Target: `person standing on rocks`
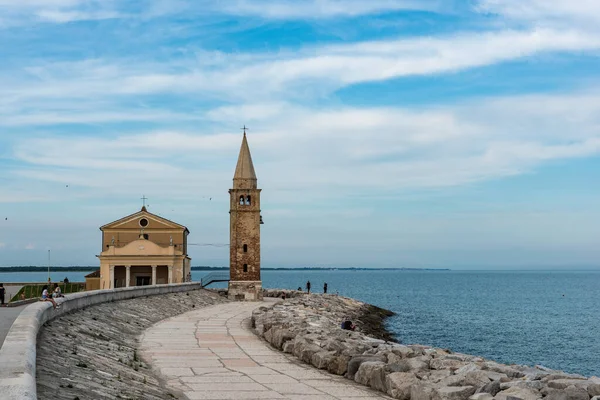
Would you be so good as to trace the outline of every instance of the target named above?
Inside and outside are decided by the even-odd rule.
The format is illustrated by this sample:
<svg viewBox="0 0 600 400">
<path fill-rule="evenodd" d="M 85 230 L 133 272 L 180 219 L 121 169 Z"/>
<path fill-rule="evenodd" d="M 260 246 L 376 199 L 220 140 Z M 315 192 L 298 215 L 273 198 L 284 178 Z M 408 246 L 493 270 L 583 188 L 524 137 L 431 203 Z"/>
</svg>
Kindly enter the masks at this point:
<svg viewBox="0 0 600 400">
<path fill-rule="evenodd" d="M 307 293 L 310 293 L 311 285 L 310 281 L 307 281 L 306 285 Z"/>
<path fill-rule="evenodd" d="M 327 294 L 328 286 L 328 285 L 325 281 L 323 289 L 324 294 Z"/>
<path fill-rule="evenodd" d="M 0 283 L 0 297 L 1 305 L 4 305 L 5 301 L 5 291 L 6 291 L 3 285 L 3 283 Z"/>
</svg>

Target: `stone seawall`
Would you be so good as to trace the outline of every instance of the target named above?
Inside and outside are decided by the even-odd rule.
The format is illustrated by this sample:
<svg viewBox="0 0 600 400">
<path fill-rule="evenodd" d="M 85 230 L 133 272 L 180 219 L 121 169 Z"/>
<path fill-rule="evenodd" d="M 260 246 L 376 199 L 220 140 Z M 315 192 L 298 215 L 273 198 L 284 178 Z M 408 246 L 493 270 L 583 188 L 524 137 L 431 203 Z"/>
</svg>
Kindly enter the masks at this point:
<svg viewBox="0 0 600 400">
<path fill-rule="evenodd" d="M 142 333 L 159 321 L 197 309 L 228 301 L 217 294 L 204 290 L 197 290 L 189 292 L 169 294 L 125 300 L 117 303 L 106 303 L 93 306 L 55 319 L 45 324 L 39 334 L 37 354 L 37 395 L 39 400 L 108 399 L 140 399 L 149 400 L 186 398 L 175 391 L 166 389 L 164 383 L 157 379 L 151 366 L 140 356 L 139 345 L 139 338 Z"/>
<path fill-rule="evenodd" d="M 419 345 L 405 345 L 389 341 L 390 334 L 378 334 L 383 328 L 383 320 L 389 313 L 354 300 L 333 295 L 311 295 L 289 298 L 271 308 L 262 307 L 253 313 L 253 323 L 258 334 L 277 349 L 293 354 L 304 362 L 386 393 L 395 398 L 405 400 L 508 400 L 600 400 L 600 378 L 594 377 L 590 378 L 553 370 L 540 366 L 505 365 L 476 356 L 454 353 L 449 350 Z M 341 330 L 341 322 L 348 318 L 353 319 L 357 326 L 355 331 Z M 373 329 L 379 338 L 369 335 Z M 365 318 L 369 310 L 376 312 Z"/>
<path fill-rule="evenodd" d="M 45 323 L 65 314 L 97 304 L 140 297 L 194 290 L 202 288 L 200 283 L 186 283 L 184 284 L 174 284 L 126 288 L 75 293 L 56 300 L 61 305 L 61 309 L 53 310 L 50 302 L 38 302 L 25 308 L 13 324 L 0 351 L 0 392 L 3 400 L 36 400 L 36 349 L 38 332 Z"/>
</svg>

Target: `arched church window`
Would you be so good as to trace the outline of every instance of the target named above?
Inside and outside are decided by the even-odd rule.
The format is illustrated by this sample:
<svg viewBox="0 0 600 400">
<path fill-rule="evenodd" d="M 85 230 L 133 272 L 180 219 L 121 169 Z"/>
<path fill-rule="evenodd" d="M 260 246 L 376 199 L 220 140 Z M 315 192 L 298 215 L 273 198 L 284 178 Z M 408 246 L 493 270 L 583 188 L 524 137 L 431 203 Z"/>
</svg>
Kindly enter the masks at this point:
<svg viewBox="0 0 600 400">
<path fill-rule="evenodd" d="M 248 245 L 246 244 L 244 244 L 243 247 L 243 252 L 246 253 L 247 253 L 248 249 Z"/>
<path fill-rule="evenodd" d="M 246 205 L 251 205 L 251 197 L 249 194 L 246 198 Z"/>
<path fill-rule="evenodd" d="M 243 272 L 248 272 L 248 266 L 249 265 L 245 264 L 243 266 Z"/>
<path fill-rule="evenodd" d="M 244 196 L 242 196 L 244 195 L 240 196 L 239 204 L 242 205 L 246 204 L 245 203 Z"/>
</svg>

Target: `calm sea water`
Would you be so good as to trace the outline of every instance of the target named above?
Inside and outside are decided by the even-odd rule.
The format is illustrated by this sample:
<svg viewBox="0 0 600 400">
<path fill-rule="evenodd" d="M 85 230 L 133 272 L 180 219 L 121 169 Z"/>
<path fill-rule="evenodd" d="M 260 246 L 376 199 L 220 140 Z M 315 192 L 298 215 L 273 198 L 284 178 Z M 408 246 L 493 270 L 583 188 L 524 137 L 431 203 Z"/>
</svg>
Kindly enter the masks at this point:
<svg viewBox="0 0 600 400">
<path fill-rule="evenodd" d="M 478 355 L 504 363 L 535 364 L 586 375 L 600 375 L 600 271 L 582 272 L 537 271 L 533 272 L 408 271 L 263 271 L 263 287 L 295 289 L 310 280 L 314 291 L 322 291 L 323 282 L 328 282 L 330 292 L 351 297 L 392 310 L 398 314 L 388 320 L 388 327 L 404 343 L 417 343 L 431 345 L 465 353 Z M 0 282 L 19 281 L 45 281 L 47 273 L 0 273 Z M 62 280 L 67 275 L 71 281 L 83 281 L 84 272 L 51 273 L 53 280 Z M 198 280 L 207 273 L 203 271 L 193 271 L 193 279 Z"/>
</svg>

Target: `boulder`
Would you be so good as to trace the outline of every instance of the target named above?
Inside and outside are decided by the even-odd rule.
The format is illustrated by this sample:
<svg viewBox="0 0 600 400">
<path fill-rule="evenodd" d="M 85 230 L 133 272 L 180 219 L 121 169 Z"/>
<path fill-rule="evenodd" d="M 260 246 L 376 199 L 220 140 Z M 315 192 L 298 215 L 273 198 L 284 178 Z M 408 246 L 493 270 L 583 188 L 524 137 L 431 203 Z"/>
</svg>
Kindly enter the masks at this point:
<svg viewBox="0 0 600 400">
<path fill-rule="evenodd" d="M 289 341 L 294 339 L 296 335 L 294 333 L 287 329 L 276 329 L 273 333 L 273 338 L 271 343 L 278 349 L 282 349 L 285 342 Z"/>
<path fill-rule="evenodd" d="M 488 393 L 494 396 L 499 392 L 500 392 L 500 381 L 493 381 L 477 389 L 476 393 Z"/>
<path fill-rule="evenodd" d="M 540 390 L 547 386 L 544 382 L 538 380 L 532 381 L 514 380 L 516 381 L 505 382 L 500 384 L 500 389 L 505 390 L 514 387 L 525 388 L 535 390 Z"/>
<path fill-rule="evenodd" d="M 330 373 L 338 375 L 343 375 L 347 372 L 348 366 L 349 360 L 350 362 L 351 357 L 347 355 L 342 354 L 340 355 L 336 355 L 330 359 L 328 364 L 327 369 Z"/>
<path fill-rule="evenodd" d="M 349 379 L 354 380 L 355 375 L 358 370 L 360 366 L 363 362 L 374 361 L 378 361 L 385 364 L 386 358 L 382 356 L 372 355 L 359 355 L 351 358 L 348 363 L 346 377 Z"/>
<path fill-rule="evenodd" d="M 472 395 L 471 395 L 468 400 L 493 400 L 494 398 L 491 394 L 487 393 L 477 393 Z"/>
<path fill-rule="evenodd" d="M 465 374 L 464 385 L 470 386 L 481 387 L 486 385 L 491 382 L 489 377 L 484 371 L 478 370 L 474 370 L 476 371 L 471 371 Z"/>
<path fill-rule="evenodd" d="M 564 392 L 566 396 L 566 400 L 589 400 L 590 397 L 587 390 L 580 387 L 570 386 L 564 390 Z"/>
<path fill-rule="evenodd" d="M 538 392 L 531 389 L 515 387 L 512 387 L 506 390 L 501 391 L 495 395 L 495 400 L 515 400 L 515 398 L 523 400 L 534 400 L 541 399 L 542 395 Z"/>
<path fill-rule="evenodd" d="M 285 353 L 288 353 L 292 354 L 294 351 L 294 341 L 292 340 L 285 342 L 282 347 L 282 351 Z"/>
<path fill-rule="evenodd" d="M 452 387 L 443 387 L 435 389 L 433 395 L 432 400 L 467 400 L 470 396 L 474 394 L 476 388 L 472 386 L 456 386 Z"/>
<path fill-rule="evenodd" d="M 434 383 L 439 382 L 446 378 L 447 378 L 453 374 L 450 370 L 431 370 L 424 374 L 421 378 L 424 380 L 426 380 Z"/>
<path fill-rule="evenodd" d="M 496 372 L 507 375 L 508 377 L 515 378 L 520 378 L 525 376 L 525 374 L 518 370 L 509 366 L 488 361 L 482 367 L 482 369 Z"/>
<path fill-rule="evenodd" d="M 455 374 L 465 374 L 469 372 L 478 371 L 482 370 L 481 369 L 477 364 L 473 363 L 468 363 L 470 364 L 465 365 L 462 367 L 461 367 L 455 371 Z"/>
<path fill-rule="evenodd" d="M 312 358 L 315 353 L 322 351 L 321 347 L 315 344 L 306 344 L 300 347 L 299 351 L 297 346 L 294 350 L 294 355 L 300 359 L 304 362 L 309 364 L 312 362 Z"/>
<path fill-rule="evenodd" d="M 422 354 L 422 351 L 420 354 L 416 354 L 414 350 L 411 348 L 407 346 L 399 345 L 395 345 L 392 349 L 391 351 L 396 355 L 400 356 L 402 358 L 409 358 Z"/>
<path fill-rule="evenodd" d="M 506 374 L 500 373 L 494 371 L 486 370 L 482 370 L 488 377 L 490 380 L 494 381 L 507 382 L 511 380 Z"/>
<path fill-rule="evenodd" d="M 372 387 L 372 388 L 383 392 L 387 392 L 385 368 L 385 362 L 377 361 L 367 361 L 362 363 L 361 363 L 354 379 L 358 383 Z"/>
<path fill-rule="evenodd" d="M 543 400 L 589 400 L 589 395 L 584 389 L 575 387 L 576 386 L 571 386 L 565 389 L 558 389 L 548 388 L 545 392 L 547 393 Z"/>
<path fill-rule="evenodd" d="M 593 383 L 589 380 L 573 379 L 556 379 L 548 381 L 548 387 L 555 389 L 565 389 L 570 386 L 573 386 L 587 390 L 588 386 Z"/>
<path fill-rule="evenodd" d="M 564 373 L 560 373 L 550 374 L 546 376 L 545 376 L 540 380 L 547 382 L 555 380 L 561 380 L 565 379 L 576 380 L 586 380 L 587 378 L 583 376 L 575 374 L 570 374 Z"/>
<path fill-rule="evenodd" d="M 422 382 L 414 384 L 410 387 L 410 400 L 432 400 L 434 392 L 434 385 L 427 383 Z"/>
<path fill-rule="evenodd" d="M 600 382 L 596 383 L 597 382 L 591 382 L 587 387 L 588 394 L 592 397 L 600 396 Z"/>
<path fill-rule="evenodd" d="M 467 363 L 462 361 L 451 359 L 447 357 L 443 358 L 436 358 L 432 359 L 429 363 L 429 367 L 436 370 L 447 369 L 454 371 L 466 365 Z"/>
<path fill-rule="evenodd" d="M 410 372 L 394 372 L 386 375 L 386 385 L 388 389 L 387 393 L 396 399 L 407 400 L 411 400 L 411 386 L 420 382 L 414 373 Z"/>
<path fill-rule="evenodd" d="M 311 362 L 312 365 L 319 369 L 327 369 L 330 362 L 333 359 L 335 352 L 331 351 L 318 351 L 312 355 Z"/>
</svg>

